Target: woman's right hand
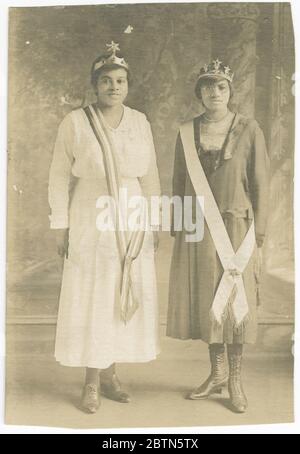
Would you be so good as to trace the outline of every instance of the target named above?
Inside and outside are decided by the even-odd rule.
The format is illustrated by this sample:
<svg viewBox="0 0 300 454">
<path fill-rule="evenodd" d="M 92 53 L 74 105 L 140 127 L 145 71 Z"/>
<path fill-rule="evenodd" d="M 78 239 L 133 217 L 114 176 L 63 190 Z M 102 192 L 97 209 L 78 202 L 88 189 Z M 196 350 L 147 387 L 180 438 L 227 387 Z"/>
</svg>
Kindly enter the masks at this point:
<svg viewBox="0 0 300 454">
<path fill-rule="evenodd" d="M 67 259 L 68 257 L 68 253 L 69 233 L 69 229 L 67 228 L 65 229 L 57 229 L 55 230 L 55 234 L 57 249 L 58 254 L 62 257 L 66 256 Z"/>
</svg>

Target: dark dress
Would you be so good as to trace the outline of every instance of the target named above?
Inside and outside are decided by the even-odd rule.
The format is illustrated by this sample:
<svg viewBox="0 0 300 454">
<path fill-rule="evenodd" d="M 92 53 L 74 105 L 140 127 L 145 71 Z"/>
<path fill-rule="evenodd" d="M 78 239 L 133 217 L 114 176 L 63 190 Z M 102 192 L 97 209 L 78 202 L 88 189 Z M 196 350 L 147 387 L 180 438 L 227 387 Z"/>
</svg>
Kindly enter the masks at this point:
<svg viewBox="0 0 300 454">
<path fill-rule="evenodd" d="M 243 277 L 249 309 L 248 319 L 236 329 L 230 317 L 226 318 L 222 326 L 218 325 L 211 320 L 209 314 L 215 293 L 223 273 L 223 269 L 210 233 L 205 221 L 203 240 L 198 242 L 185 242 L 186 230 L 175 232 L 173 227 L 171 233 L 175 238 L 170 274 L 169 301 L 167 327 L 167 336 L 182 339 L 201 339 L 208 343 L 254 343 L 256 339 L 257 325 L 257 289 L 254 270 L 257 248 L 254 252 L 244 272 Z M 268 197 L 269 162 L 263 133 L 255 120 L 236 114 L 222 149 L 212 153 L 203 151 L 200 145 L 200 124 L 202 116 L 194 118 L 194 135 L 195 143 L 201 163 L 220 211 L 235 252 L 242 242 L 254 217 L 256 242 L 259 247 L 263 244 L 267 217 Z M 196 196 L 187 170 L 181 138 L 179 134 L 176 145 L 173 183 L 173 196 Z M 192 213 L 195 214 L 195 202 Z"/>
</svg>

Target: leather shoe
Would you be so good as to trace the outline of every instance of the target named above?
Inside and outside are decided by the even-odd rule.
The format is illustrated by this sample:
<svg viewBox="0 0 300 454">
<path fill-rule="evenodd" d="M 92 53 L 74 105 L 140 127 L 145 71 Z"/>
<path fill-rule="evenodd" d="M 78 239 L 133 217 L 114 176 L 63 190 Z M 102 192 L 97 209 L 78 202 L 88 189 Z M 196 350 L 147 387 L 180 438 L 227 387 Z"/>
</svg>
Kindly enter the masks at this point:
<svg viewBox="0 0 300 454">
<path fill-rule="evenodd" d="M 81 403 L 81 407 L 83 411 L 90 413 L 94 413 L 96 412 L 100 405 L 100 400 L 99 393 L 97 385 L 92 383 L 89 383 L 84 386 L 82 394 Z"/>
<path fill-rule="evenodd" d="M 130 397 L 126 392 L 122 391 L 121 386 L 121 384 L 116 374 L 113 374 L 111 379 L 109 382 L 103 381 L 101 381 L 101 394 L 109 399 L 122 403 L 129 403 L 130 401 Z"/>
</svg>

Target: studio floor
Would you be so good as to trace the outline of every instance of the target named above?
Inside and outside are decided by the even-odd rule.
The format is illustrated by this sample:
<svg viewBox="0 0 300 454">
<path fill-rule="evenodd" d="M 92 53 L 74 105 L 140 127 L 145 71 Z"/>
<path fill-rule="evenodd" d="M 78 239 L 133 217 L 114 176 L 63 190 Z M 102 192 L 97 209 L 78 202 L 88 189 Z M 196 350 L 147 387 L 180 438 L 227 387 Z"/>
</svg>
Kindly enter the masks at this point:
<svg viewBox="0 0 300 454">
<path fill-rule="evenodd" d="M 207 377 L 209 368 L 206 345 L 200 341 L 181 341 L 165 338 L 162 326 L 161 352 L 156 361 L 142 364 L 118 364 L 118 372 L 126 390 L 131 394 L 132 400 L 130 404 L 121 404 L 102 398 L 101 406 L 97 413 L 92 415 L 85 414 L 78 408 L 84 374 L 84 370 L 79 368 L 70 368 L 59 365 L 52 356 L 54 326 L 40 326 L 26 327 L 10 326 L 7 331 L 6 388 L 6 424 L 76 428 L 172 427 L 223 425 L 293 423 L 293 358 L 290 352 L 274 352 L 250 346 L 245 347 L 243 374 L 244 387 L 249 401 L 248 413 L 238 415 L 229 410 L 227 390 L 220 396 L 212 397 L 204 401 L 188 401 L 184 397 L 187 392 Z M 30 336 L 25 335 L 30 329 Z"/>
</svg>

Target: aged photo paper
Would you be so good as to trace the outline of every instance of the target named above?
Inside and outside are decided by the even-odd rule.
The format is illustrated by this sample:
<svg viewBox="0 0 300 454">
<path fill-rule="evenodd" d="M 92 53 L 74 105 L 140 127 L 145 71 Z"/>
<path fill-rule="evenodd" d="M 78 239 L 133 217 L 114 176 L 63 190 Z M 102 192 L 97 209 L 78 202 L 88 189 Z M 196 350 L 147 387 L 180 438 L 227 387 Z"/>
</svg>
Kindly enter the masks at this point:
<svg viewBox="0 0 300 454">
<path fill-rule="evenodd" d="M 295 58 L 293 21 L 290 2 L 166 3 L 152 3 L 9 7 L 8 60 L 7 228 L 5 424 L 83 429 L 227 426 L 290 423 L 294 421 L 293 375 L 294 371 L 294 224 L 293 208 L 295 113 Z"/>
</svg>

